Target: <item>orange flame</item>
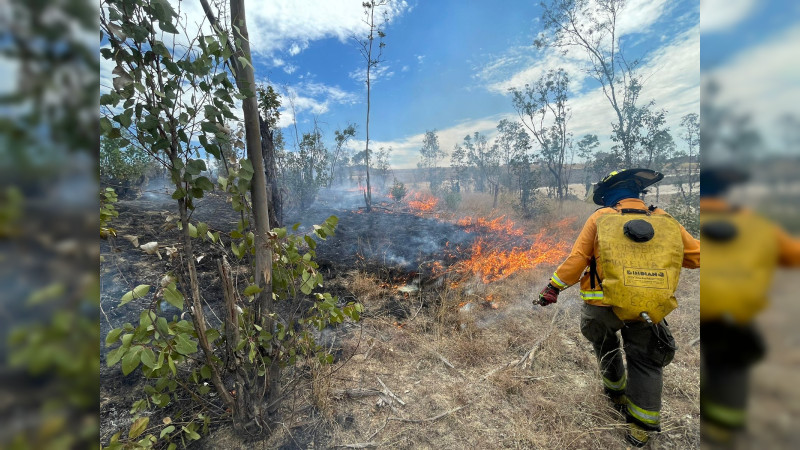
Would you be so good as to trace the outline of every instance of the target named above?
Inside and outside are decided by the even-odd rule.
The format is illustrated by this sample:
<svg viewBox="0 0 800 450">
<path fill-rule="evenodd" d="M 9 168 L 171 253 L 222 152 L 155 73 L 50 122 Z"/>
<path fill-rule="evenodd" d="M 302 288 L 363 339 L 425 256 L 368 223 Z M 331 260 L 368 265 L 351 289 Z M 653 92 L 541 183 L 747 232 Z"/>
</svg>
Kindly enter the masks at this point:
<svg viewBox="0 0 800 450">
<path fill-rule="evenodd" d="M 532 238 L 532 242 L 528 248 L 515 247 L 509 250 L 499 248 L 486 238 L 481 237 L 473 244 L 472 253 L 469 259 L 459 263 L 457 271 L 462 273 L 470 272 L 479 276 L 485 284 L 505 278 L 521 270 L 532 269 L 542 264 L 556 264 L 562 261 L 569 253 L 569 243 L 565 241 L 560 241 L 552 236 L 552 232 L 544 229 Z"/>
<path fill-rule="evenodd" d="M 417 192 L 410 196 L 409 197 L 408 204 L 411 209 L 419 213 L 432 212 L 438 204 L 438 198 L 428 194 L 420 192 Z"/>
<path fill-rule="evenodd" d="M 472 245 L 469 251 L 470 257 L 454 265 L 451 270 L 462 275 L 475 274 L 486 284 L 503 279 L 521 270 L 532 269 L 542 264 L 557 264 L 569 255 L 571 234 L 567 231 L 576 218 L 567 218 L 558 222 L 550 229 L 544 228 L 534 235 L 529 236 L 511 220 L 502 216 L 491 220 L 484 218 L 464 218 L 456 222 L 468 231 L 483 234 Z"/>
<path fill-rule="evenodd" d="M 458 220 L 457 224 L 466 228 L 467 231 L 490 231 L 511 236 L 522 236 L 524 232 L 522 229 L 516 228 L 516 224 L 512 221 L 504 216 L 501 216 L 495 219 L 491 220 L 482 217 L 474 218 L 466 217 Z"/>
</svg>

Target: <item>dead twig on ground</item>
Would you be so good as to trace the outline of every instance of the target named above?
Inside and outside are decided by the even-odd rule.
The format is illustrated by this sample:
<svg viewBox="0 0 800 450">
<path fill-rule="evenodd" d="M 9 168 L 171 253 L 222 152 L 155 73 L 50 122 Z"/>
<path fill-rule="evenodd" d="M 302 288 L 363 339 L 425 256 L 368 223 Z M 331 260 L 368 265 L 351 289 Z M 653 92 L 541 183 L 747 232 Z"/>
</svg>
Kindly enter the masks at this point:
<svg viewBox="0 0 800 450">
<path fill-rule="evenodd" d="M 376 447 L 379 445 L 377 443 L 373 442 L 365 442 L 363 443 L 345 444 L 334 446 L 337 448 L 351 448 L 356 449 L 371 448 Z"/>
<path fill-rule="evenodd" d="M 388 388 L 382 380 L 376 374 L 376 378 L 384 390 L 383 393 L 390 397 L 392 399 L 396 400 L 400 405 L 404 406 L 407 404 L 403 401 L 396 395 L 390 390 Z"/>
<path fill-rule="evenodd" d="M 393 420 L 412 423 L 417 423 L 432 422 L 447 416 L 460 410 L 466 406 L 461 406 L 456 408 L 449 410 L 435 416 L 429 418 L 421 419 L 409 419 L 393 417 L 390 417 L 389 420 Z"/>
<path fill-rule="evenodd" d="M 345 398 L 360 398 L 374 396 L 379 396 L 384 394 L 380 390 L 374 389 L 348 389 L 335 391 L 332 394 L 333 397 L 338 399 Z"/>
</svg>

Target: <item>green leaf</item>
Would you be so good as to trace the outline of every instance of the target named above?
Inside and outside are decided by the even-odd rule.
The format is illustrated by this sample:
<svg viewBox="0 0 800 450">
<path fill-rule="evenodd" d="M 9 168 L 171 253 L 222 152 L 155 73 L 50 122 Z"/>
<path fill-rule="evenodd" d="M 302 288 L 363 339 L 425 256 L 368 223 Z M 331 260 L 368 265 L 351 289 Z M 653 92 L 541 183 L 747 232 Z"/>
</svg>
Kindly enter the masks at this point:
<svg viewBox="0 0 800 450">
<path fill-rule="evenodd" d="M 176 344 L 175 348 L 178 353 L 185 355 L 191 355 L 197 352 L 197 343 L 191 340 L 184 334 L 178 334 L 176 340 Z"/>
<path fill-rule="evenodd" d="M 128 375 L 137 368 L 140 362 L 140 358 L 143 347 L 141 346 L 135 346 L 128 351 L 122 359 L 122 371 L 124 375 Z"/>
<path fill-rule="evenodd" d="M 203 190 L 210 191 L 214 189 L 213 183 L 206 177 L 203 176 L 198 178 L 194 181 L 195 186 Z"/>
<path fill-rule="evenodd" d="M 174 377 L 176 374 L 177 370 L 174 361 L 171 356 L 169 356 L 167 357 L 168 361 L 168 365 Z"/>
<path fill-rule="evenodd" d="M 120 306 L 124 305 L 129 302 L 136 298 L 140 298 L 146 296 L 149 292 L 151 285 L 138 285 L 137 287 L 123 295 L 121 301 Z"/>
<path fill-rule="evenodd" d="M 105 342 L 107 347 L 117 341 L 119 337 L 123 330 L 121 328 L 117 328 L 112 330 L 107 334 Z"/>
<path fill-rule="evenodd" d="M 198 232 L 196 226 L 190 223 L 188 225 L 189 231 L 189 235 L 193 238 L 197 238 L 198 236 Z"/>
<path fill-rule="evenodd" d="M 192 175 L 197 175 L 201 172 L 207 170 L 206 165 L 204 160 L 200 159 L 192 159 L 187 162 L 186 167 L 186 172 Z"/>
<path fill-rule="evenodd" d="M 184 189 L 183 188 L 179 188 L 175 190 L 171 196 L 171 198 L 176 199 L 174 200 L 179 200 L 185 197 L 186 193 Z"/>
<path fill-rule="evenodd" d="M 153 351 L 149 348 L 145 348 L 141 353 L 141 362 L 146 366 L 152 369 L 154 369 L 156 365 L 156 357 Z"/>
<path fill-rule="evenodd" d="M 127 349 L 124 347 L 120 347 L 115 349 L 108 352 L 106 358 L 107 367 L 112 367 L 119 362 L 122 357 L 125 353 Z"/>
<path fill-rule="evenodd" d="M 128 435 L 130 439 L 134 439 L 141 435 L 146 429 L 149 422 L 149 417 L 140 417 L 135 421 L 131 427 Z"/>
<path fill-rule="evenodd" d="M 243 293 L 246 296 L 251 296 L 260 293 L 263 289 L 258 286 L 254 284 L 247 287 L 246 287 Z"/>
<path fill-rule="evenodd" d="M 169 434 L 173 432 L 175 430 L 175 426 L 171 425 L 169 425 L 162 430 L 160 434 L 160 439 L 164 438 L 164 436 Z"/>
<path fill-rule="evenodd" d="M 254 174 L 254 170 L 251 161 L 246 159 L 240 160 L 241 166 L 239 177 L 249 181 L 252 179 L 252 175 Z"/>
<path fill-rule="evenodd" d="M 251 67 L 252 69 L 252 65 L 250 63 L 245 57 L 241 56 L 237 58 L 241 64 L 245 67 Z"/>
<path fill-rule="evenodd" d="M 197 234 L 205 239 L 206 234 L 207 236 L 208 230 L 208 226 L 205 222 L 201 222 L 197 224 Z"/>
<path fill-rule="evenodd" d="M 184 296 L 177 289 L 175 286 L 175 283 L 171 283 L 170 285 L 166 287 L 163 293 L 164 299 L 171 305 L 180 310 L 183 310 Z"/>
<path fill-rule="evenodd" d="M 159 317 L 156 322 L 156 329 L 161 336 L 165 337 L 169 335 L 169 331 L 168 324 L 165 318 L 163 317 Z"/>
<path fill-rule="evenodd" d="M 200 372 L 201 376 L 205 379 L 207 379 L 211 378 L 211 370 L 209 366 L 208 365 L 204 365 L 201 369 Z"/>
<path fill-rule="evenodd" d="M 196 432 L 184 426 L 182 429 L 187 435 L 187 437 L 191 440 L 198 440 L 200 439 L 200 435 Z"/>
</svg>

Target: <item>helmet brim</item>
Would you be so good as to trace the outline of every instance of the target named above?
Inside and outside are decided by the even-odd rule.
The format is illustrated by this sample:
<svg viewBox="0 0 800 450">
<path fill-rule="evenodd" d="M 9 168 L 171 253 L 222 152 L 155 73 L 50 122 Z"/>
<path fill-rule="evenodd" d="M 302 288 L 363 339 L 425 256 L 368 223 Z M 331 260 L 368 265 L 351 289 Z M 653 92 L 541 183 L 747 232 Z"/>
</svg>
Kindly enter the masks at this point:
<svg viewBox="0 0 800 450">
<path fill-rule="evenodd" d="M 621 171 L 617 174 L 607 179 L 596 184 L 593 194 L 593 202 L 600 206 L 604 206 L 603 197 L 608 191 L 621 184 L 626 182 L 633 181 L 640 192 L 652 185 L 662 180 L 665 176 L 661 173 L 650 169 L 637 168 Z"/>
</svg>

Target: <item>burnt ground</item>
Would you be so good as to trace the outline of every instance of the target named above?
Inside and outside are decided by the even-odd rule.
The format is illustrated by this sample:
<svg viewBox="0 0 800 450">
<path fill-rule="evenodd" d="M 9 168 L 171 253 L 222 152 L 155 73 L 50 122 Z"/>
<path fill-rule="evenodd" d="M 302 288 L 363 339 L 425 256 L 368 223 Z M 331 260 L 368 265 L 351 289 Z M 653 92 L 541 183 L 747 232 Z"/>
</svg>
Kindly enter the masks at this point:
<svg viewBox="0 0 800 450">
<path fill-rule="evenodd" d="M 287 378 L 298 382 L 282 411 L 283 423 L 265 440 L 246 442 L 234 433 L 230 422 L 217 422 L 193 448 L 267 449 L 348 448 L 621 448 L 624 427 L 619 416 L 605 404 L 595 358 L 578 328 L 580 301 L 575 288 L 565 292 L 552 308 L 531 307 L 531 301 L 554 268 L 554 261 L 485 285 L 479 278 L 432 271 L 436 261 L 446 267 L 470 255 L 464 250 L 478 235 L 430 213 L 412 213 L 406 205 L 377 200 L 374 213 L 362 211 L 359 191 L 334 191 L 303 214 L 289 213 L 285 224 L 302 223 L 301 233 L 333 214 L 340 218 L 335 236 L 318 245 L 318 259 L 327 290 L 344 301 L 357 300 L 366 307 L 361 322 L 322 332 L 319 339 L 337 355 L 333 366 L 303 365 L 286 371 Z M 147 300 L 137 300 L 117 309 L 120 295 L 138 284 L 157 284 L 162 274 L 174 268 L 166 256 L 147 255 L 120 236 L 130 234 L 168 246 L 178 243 L 178 231 L 164 226 L 173 202 L 161 193 L 120 202 L 115 253 L 105 241 L 101 249 L 107 261 L 102 265 L 103 337 L 112 324 L 136 320 Z M 696 448 L 699 444 L 699 382 L 698 271 L 684 271 L 678 293 L 682 306 L 669 317 L 680 351 L 665 373 L 664 402 L 665 431 L 649 446 L 653 448 Z M 126 377 L 102 364 L 101 391 L 101 436 L 104 443 L 117 430 L 126 430 L 131 421 L 130 404 L 140 398 L 144 382 L 138 370 Z M 227 251 L 202 242 L 196 255 L 204 256 L 198 267 L 204 299 L 212 310 L 218 306 L 220 295 L 214 260 Z M 239 219 L 222 196 L 214 193 L 198 202 L 194 220 L 206 221 L 212 228 L 229 231 Z M 488 217 L 489 196 L 465 195 L 456 215 Z M 574 203 L 558 213 L 576 217 L 578 227 L 591 212 L 592 206 Z M 161 416 L 177 417 L 189 405 L 174 401 L 166 410 L 154 412 L 150 423 L 160 423 Z M 362 396 L 363 390 L 384 390 L 383 383 L 404 405 L 384 394 Z M 565 236 L 577 231 L 573 227 L 557 231 Z M 525 232 L 535 233 L 540 227 L 533 223 Z M 492 218 L 509 212 L 492 210 Z"/>
<path fill-rule="evenodd" d="M 407 208 L 388 200 L 377 202 L 372 214 L 360 209 L 361 192 L 337 191 L 301 214 L 289 210 L 284 225 L 301 224 L 296 233 L 309 233 L 314 225 L 335 214 L 339 219 L 335 235 L 318 244 L 317 261 L 325 278 L 324 290 L 338 296 L 342 302 L 359 300 L 348 286 L 354 272 L 371 273 L 385 284 L 409 285 L 409 290 L 388 296 L 379 308 L 365 312 L 366 316 L 389 316 L 401 322 L 412 313 L 407 301 L 409 292 L 432 280 L 431 264 L 436 261 L 448 264 L 459 257 L 448 245 L 468 245 L 474 237 L 458 225 L 410 213 Z M 119 307 L 119 300 L 125 292 L 140 284 L 158 285 L 163 275 L 178 270 L 178 262 L 167 256 L 166 247 L 181 247 L 179 230 L 173 225 L 177 219 L 176 205 L 165 190 L 143 190 L 140 196 L 128 195 L 117 203 L 119 216 L 112 221 L 118 237 L 101 241 L 101 252 L 106 261 L 101 266 L 101 336 L 127 322 L 137 323 L 141 312 L 150 306 L 152 294 Z M 225 254 L 233 260 L 225 233 L 235 229 L 240 218 L 222 193 L 214 192 L 198 200 L 190 222 L 207 222 L 211 231 L 222 231 L 224 247 L 196 240 L 195 256 L 202 257 L 197 265 L 201 295 L 207 306 L 206 316 L 211 327 L 221 324 L 213 312 L 221 307 L 222 295 L 215 262 Z M 106 349 L 101 341 L 101 441 L 105 442 L 114 433 L 129 426 L 133 417 L 128 412 L 133 402 L 142 398 L 141 390 L 146 382 L 139 369 L 124 377 L 118 367 L 108 368 L 105 363 Z M 158 243 L 160 256 L 146 253 L 125 237 L 136 236 L 139 246 L 152 241 Z M 176 417 L 189 405 L 174 401 L 167 409 L 154 414 Z M 167 318 L 181 313 L 163 301 L 159 305 Z M 295 433 L 293 441 L 284 448 L 306 448 Z M 284 305 L 283 314 L 292 314 L 298 309 L 296 305 Z M 321 337 L 323 343 L 336 342 L 329 332 Z M 345 326 L 335 333 L 348 334 L 354 327 Z M 301 441 L 319 439 L 314 432 Z M 333 346 L 337 358 L 343 353 Z"/>
</svg>

